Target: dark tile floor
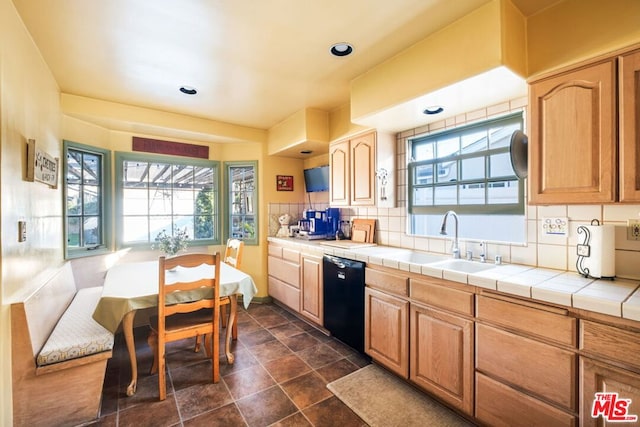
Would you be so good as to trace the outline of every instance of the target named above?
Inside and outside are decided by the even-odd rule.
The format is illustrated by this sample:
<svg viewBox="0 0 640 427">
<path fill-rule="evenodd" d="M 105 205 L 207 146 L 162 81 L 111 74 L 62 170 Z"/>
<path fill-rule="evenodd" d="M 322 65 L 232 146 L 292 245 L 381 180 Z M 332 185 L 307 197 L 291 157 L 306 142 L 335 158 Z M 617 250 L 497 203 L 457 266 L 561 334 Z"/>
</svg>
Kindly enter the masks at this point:
<svg viewBox="0 0 640 427">
<path fill-rule="evenodd" d="M 193 353 L 193 339 L 170 344 L 167 351 L 167 400 L 159 402 L 157 376 L 148 374 L 152 359 L 152 354 L 146 342 L 147 328 L 143 327 L 135 329 L 139 376 L 137 392 L 133 397 L 126 397 L 125 391 L 130 378 L 130 370 L 126 348 L 121 334 L 116 335 L 114 354 L 108 365 L 103 392 L 101 418 L 91 425 L 108 426 L 270 426 L 362 426 L 366 424 L 326 388 L 326 384 L 350 373 L 369 363 L 364 357 L 342 343 L 326 335 L 274 304 L 251 304 L 248 310 L 239 308 L 239 339 L 233 345 L 235 364 L 227 365 L 225 356 L 220 356 L 221 381 L 217 384 L 211 383 L 211 363 L 200 353 Z"/>
</svg>

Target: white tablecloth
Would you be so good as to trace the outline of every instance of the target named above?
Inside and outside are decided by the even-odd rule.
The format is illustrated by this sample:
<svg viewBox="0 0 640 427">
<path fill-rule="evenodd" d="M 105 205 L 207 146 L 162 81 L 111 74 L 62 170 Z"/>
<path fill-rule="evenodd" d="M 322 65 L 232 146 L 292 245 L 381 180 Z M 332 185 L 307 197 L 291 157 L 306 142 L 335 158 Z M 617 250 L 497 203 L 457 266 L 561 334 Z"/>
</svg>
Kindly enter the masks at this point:
<svg viewBox="0 0 640 427">
<path fill-rule="evenodd" d="M 127 263 L 117 265 L 108 270 L 105 280 L 101 298 L 93 314 L 93 318 L 108 330 L 115 333 L 125 314 L 133 310 L 156 307 L 158 303 L 158 261 Z M 242 295 L 244 307 L 248 307 L 257 289 L 250 275 L 221 262 L 221 277 L 220 296 L 226 296 L 237 294 Z M 192 278 L 212 277 L 214 273 L 212 266 L 203 266 L 192 269 L 178 269 L 174 272 L 167 272 L 167 285 L 179 280 L 188 281 Z M 181 293 L 175 295 L 175 302 L 203 298 L 202 294 Z"/>
</svg>

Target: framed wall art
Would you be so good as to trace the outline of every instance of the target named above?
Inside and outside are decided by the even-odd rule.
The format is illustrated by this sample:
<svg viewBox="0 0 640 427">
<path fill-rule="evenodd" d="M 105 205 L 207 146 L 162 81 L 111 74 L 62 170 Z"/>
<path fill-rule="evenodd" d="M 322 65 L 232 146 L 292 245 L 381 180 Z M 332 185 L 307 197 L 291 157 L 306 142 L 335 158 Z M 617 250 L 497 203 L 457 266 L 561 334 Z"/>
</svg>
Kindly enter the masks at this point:
<svg viewBox="0 0 640 427">
<path fill-rule="evenodd" d="M 277 175 L 277 191 L 293 191 L 293 176 L 283 175 Z"/>
</svg>

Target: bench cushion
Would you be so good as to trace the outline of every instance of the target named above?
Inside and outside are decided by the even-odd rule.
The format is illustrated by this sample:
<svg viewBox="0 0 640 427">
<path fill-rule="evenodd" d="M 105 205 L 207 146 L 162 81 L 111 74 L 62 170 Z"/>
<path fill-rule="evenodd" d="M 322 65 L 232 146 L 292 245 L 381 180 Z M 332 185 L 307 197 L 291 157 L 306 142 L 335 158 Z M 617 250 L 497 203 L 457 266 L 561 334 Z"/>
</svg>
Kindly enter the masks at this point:
<svg viewBox="0 0 640 427">
<path fill-rule="evenodd" d="M 92 316 L 102 292 L 102 287 L 93 287 L 79 290 L 71 303 L 60 319 L 37 357 L 37 366 L 43 366 L 106 351 L 112 350 L 115 336 L 95 321 Z"/>
</svg>

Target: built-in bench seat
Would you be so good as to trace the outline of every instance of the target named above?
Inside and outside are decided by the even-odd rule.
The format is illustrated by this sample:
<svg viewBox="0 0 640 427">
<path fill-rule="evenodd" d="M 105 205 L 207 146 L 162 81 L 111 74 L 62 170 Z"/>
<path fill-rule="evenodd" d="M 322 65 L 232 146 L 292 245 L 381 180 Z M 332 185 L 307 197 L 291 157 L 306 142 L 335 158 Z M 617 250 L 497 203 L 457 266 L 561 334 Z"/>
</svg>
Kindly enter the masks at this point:
<svg viewBox="0 0 640 427">
<path fill-rule="evenodd" d="M 66 262 L 56 274 L 34 293 L 23 301 L 11 305 L 13 410 L 14 426 L 77 425 L 99 417 L 100 403 L 107 361 L 111 357 L 114 339 L 113 335 L 93 320 L 92 315 L 102 292 L 101 286 L 77 290 L 70 264 Z"/>
</svg>

